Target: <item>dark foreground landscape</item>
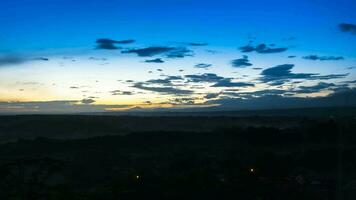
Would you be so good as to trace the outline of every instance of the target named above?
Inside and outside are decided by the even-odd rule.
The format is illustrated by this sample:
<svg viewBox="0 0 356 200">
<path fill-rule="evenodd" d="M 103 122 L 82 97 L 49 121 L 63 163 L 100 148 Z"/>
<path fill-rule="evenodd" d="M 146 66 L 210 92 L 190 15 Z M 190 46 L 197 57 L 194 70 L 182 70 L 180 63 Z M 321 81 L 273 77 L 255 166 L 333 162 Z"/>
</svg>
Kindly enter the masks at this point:
<svg viewBox="0 0 356 200">
<path fill-rule="evenodd" d="M 9 200 L 25 199 L 30 200 L 73 200 L 162 199 L 207 199 L 280 200 L 356 199 L 356 119 L 351 116 L 334 116 L 302 117 L 298 115 L 288 116 L 236 116 L 232 115 L 186 116 L 118 116 L 31 115 L 27 116 L 0 116 L 0 199 Z"/>
</svg>

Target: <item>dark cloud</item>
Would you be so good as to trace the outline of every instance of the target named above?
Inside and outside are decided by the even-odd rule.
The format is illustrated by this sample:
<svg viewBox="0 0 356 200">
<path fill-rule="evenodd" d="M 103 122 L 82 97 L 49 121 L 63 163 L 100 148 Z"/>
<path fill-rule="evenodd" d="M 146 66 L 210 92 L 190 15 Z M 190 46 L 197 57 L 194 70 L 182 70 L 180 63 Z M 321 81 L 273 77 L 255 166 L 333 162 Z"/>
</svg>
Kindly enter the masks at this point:
<svg viewBox="0 0 356 200">
<path fill-rule="evenodd" d="M 122 51 L 122 53 L 134 53 L 138 55 L 138 56 L 145 57 L 149 57 L 157 55 L 164 53 L 166 53 L 175 49 L 175 48 L 170 47 L 154 46 L 155 47 L 150 47 L 138 49 L 134 49 L 130 50 Z"/>
<path fill-rule="evenodd" d="M 261 74 L 263 76 L 259 79 L 263 82 L 271 82 L 272 85 L 274 81 L 275 82 L 278 82 L 283 84 L 283 81 L 287 81 L 290 79 L 298 79 L 319 80 L 327 80 L 332 79 L 343 78 L 347 76 L 349 74 L 336 74 L 324 75 L 320 75 L 316 73 L 292 73 L 291 70 L 294 66 L 293 64 L 282 64 L 284 65 L 280 65 L 263 70 Z"/>
<path fill-rule="evenodd" d="M 231 79 L 229 78 L 225 78 L 220 80 L 211 87 L 250 87 L 255 85 L 253 83 L 239 82 L 231 82 Z"/>
<path fill-rule="evenodd" d="M 331 60 L 342 60 L 345 58 L 341 56 L 320 56 L 314 55 L 310 55 L 308 56 L 304 56 L 303 59 L 312 60 L 328 61 Z"/>
<path fill-rule="evenodd" d="M 158 84 L 164 86 L 173 86 L 173 85 L 172 81 L 176 81 L 183 80 L 183 78 L 179 76 L 168 76 L 164 79 L 153 79 L 146 81 L 146 83 L 151 84 Z"/>
<path fill-rule="evenodd" d="M 253 46 L 249 44 L 250 45 L 243 46 L 239 48 L 241 51 L 246 53 L 256 51 L 258 53 L 264 54 L 273 53 L 278 53 L 283 52 L 289 49 L 287 48 L 271 48 L 264 44 L 260 44 L 256 46 Z"/>
<path fill-rule="evenodd" d="M 195 102 L 196 98 L 189 97 L 185 97 L 183 98 L 176 98 L 168 100 L 170 101 L 169 103 L 173 105 L 195 105 Z"/>
<path fill-rule="evenodd" d="M 346 23 L 343 23 L 339 24 L 339 29 L 343 32 L 347 32 L 352 34 L 356 34 L 356 25 L 354 24 Z"/>
<path fill-rule="evenodd" d="M 146 63 L 164 63 L 164 61 L 160 58 L 155 58 L 157 59 L 145 60 Z"/>
<path fill-rule="evenodd" d="M 152 46 L 150 47 L 135 49 L 125 50 L 121 52 L 124 53 L 134 53 L 141 57 L 150 57 L 163 54 L 164 55 L 168 58 L 183 58 L 187 56 L 193 56 L 193 52 L 185 47 L 174 47 L 156 46 Z"/>
<path fill-rule="evenodd" d="M 192 43 L 188 43 L 188 45 L 193 46 L 206 46 L 209 44 L 207 43 L 200 43 L 190 42 Z"/>
<path fill-rule="evenodd" d="M 271 95 L 264 95 L 256 97 L 247 97 L 243 98 L 239 97 L 227 97 L 207 101 L 206 104 L 216 104 L 221 105 L 216 109 L 223 110 L 235 110 L 258 109 L 274 109 L 297 108 L 319 107 L 342 106 L 356 106 L 356 89 L 350 89 L 346 90 L 342 90 L 342 92 L 336 92 L 329 95 L 325 97 L 312 97 L 306 98 L 300 97 L 296 97 L 277 95 L 273 95 L 274 91 Z M 266 93 L 265 91 L 262 93 Z"/>
<path fill-rule="evenodd" d="M 248 57 L 249 56 L 244 55 L 243 58 L 232 60 L 231 63 L 233 67 L 241 68 L 249 66 L 253 66 L 252 65 L 249 60 Z"/>
<path fill-rule="evenodd" d="M 133 87 L 138 89 L 150 91 L 166 94 L 183 95 L 191 94 L 194 92 L 190 90 L 185 90 L 173 87 L 159 87 L 145 86 L 144 83 L 135 83 Z"/>
<path fill-rule="evenodd" d="M 131 39 L 127 40 L 115 40 L 104 38 L 100 39 L 99 39 L 95 42 L 100 44 L 105 43 L 120 44 L 128 44 L 133 43 L 136 41 Z"/>
<path fill-rule="evenodd" d="M 100 49 L 113 50 L 119 49 L 120 48 L 116 46 L 112 43 L 101 43 L 97 45 L 97 49 Z"/>
<path fill-rule="evenodd" d="M 188 79 L 188 82 L 202 83 L 203 82 L 214 83 L 219 81 L 225 79 L 225 78 L 212 73 L 205 73 L 201 75 L 186 75 L 185 78 Z"/>
<path fill-rule="evenodd" d="M 115 90 L 110 92 L 113 96 L 120 95 L 133 95 L 134 93 L 130 91 L 125 91 Z"/>
<path fill-rule="evenodd" d="M 295 58 L 297 56 L 292 55 L 290 56 L 287 57 L 289 58 Z"/>
<path fill-rule="evenodd" d="M 206 69 L 212 66 L 212 64 L 200 63 L 198 64 L 197 64 L 193 67 L 197 68 L 201 68 Z"/>
<path fill-rule="evenodd" d="M 206 94 L 204 97 L 204 99 L 213 99 L 219 97 L 220 93 L 208 93 L 210 94 Z"/>
<path fill-rule="evenodd" d="M 300 93 L 313 93 L 320 92 L 322 90 L 327 89 L 336 85 L 332 83 L 319 82 L 318 84 L 311 86 L 300 86 L 298 91 L 297 89 L 295 92 Z"/>
<path fill-rule="evenodd" d="M 255 51 L 255 47 L 254 47 L 250 45 L 245 45 L 247 46 L 243 46 L 238 49 L 242 50 L 240 51 L 246 53 Z"/>
<path fill-rule="evenodd" d="M 90 104 L 95 103 L 95 100 L 94 100 L 90 98 L 86 98 L 88 99 L 83 99 L 82 98 L 81 103 L 86 104 Z"/>
<path fill-rule="evenodd" d="M 146 83 L 155 84 L 168 85 L 172 85 L 171 80 L 167 79 L 153 79 L 146 81 Z"/>
<path fill-rule="evenodd" d="M 257 70 L 260 70 L 264 68 L 256 67 L 251 69 Z"/>
<path fill-rule="evenodd" d="M 120 48 L 114 45 L 117 44 L 128 44 L 133 43 L 136 41 L 134 40 L 115 40 L 103 38 L 101 39 L 97 39 L 96 44 L 97 42 L 97 47 L 98 49 L 102 49 L 113 50 L 118 49 Z"/>
<path fill-rule="evenodd" d="M 187 56 L 193 56 L 193 52 L 190 50 L 184 47 L 180 47 L 182 48 L 175 48 L 167 53 L 166 56 L 169 58 L 183 58 Z"/>
<path fill-rule="evenodd" d="M 291 74 L 291 69 L 295 66 L 292 64 L 282 64 L 284 65 L 280 65 L 263 70 L 261 74 L 268 77 L 273 78 L 278 78 L 288 76 Z"/>
<path fill-rule="evenodd" d="M 34 58 L 34 60 L 43 61 L 49 61 L 49 59 L 44 57 L 37 57 L 39 58 Z"/>
<path fill-rule="evenodd" d="M 167 76 L 166 79 L 171 81 L 178 80 L 182 80 L 184 79 L 180 76 Z"/>
</svg>

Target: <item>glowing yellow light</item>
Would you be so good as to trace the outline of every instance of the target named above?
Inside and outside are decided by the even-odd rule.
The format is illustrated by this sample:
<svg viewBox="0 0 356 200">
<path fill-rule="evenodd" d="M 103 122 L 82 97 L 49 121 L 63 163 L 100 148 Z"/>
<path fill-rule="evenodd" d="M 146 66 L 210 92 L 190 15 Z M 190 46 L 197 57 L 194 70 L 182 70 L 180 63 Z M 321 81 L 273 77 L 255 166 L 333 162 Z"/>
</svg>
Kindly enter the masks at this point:
<svg viewBox="0 0 356 200">
<path fill-rule="evenodd" d="M 251 174 L 252 173 L 255 171 L 252 167 L 250 170 Z"/>
<path fill-rule="evenodd" d="M 141 178 L 137 175 L 136 178 L 137 179 Z"/>
</svg>

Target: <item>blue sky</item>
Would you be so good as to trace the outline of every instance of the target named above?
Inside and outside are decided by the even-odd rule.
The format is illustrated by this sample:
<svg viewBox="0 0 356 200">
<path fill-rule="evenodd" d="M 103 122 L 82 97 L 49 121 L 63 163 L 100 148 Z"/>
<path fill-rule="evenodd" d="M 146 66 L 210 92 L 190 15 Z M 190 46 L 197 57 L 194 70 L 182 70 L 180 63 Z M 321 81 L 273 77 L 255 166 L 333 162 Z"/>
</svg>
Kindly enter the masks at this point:
<svg viewBox="0 0 356 200">
<path fill-rule="evenodd" d="M 355 76 L 356 58 L 356 2 L 351 0 L 303 0 L 293 1 L 271 0 L 253 0 L 249 1 L 235 0 L 204 1 L 198 0 L 157 0 L 153 1 L 133 0 L 128 1 L 114 0 L 103 1 L 63 0 L 14 0 L 12 1 L 1 1 L 0 26 L 0 112 L 72 112 L 116 110 L 136 108 L 145 109 L 167 108 L 241 109 L 241 101 L 253 108 L 257 99 L 263 102 L 264 98 L 270 98 L 274 101 L 305 101 L 305 97 L 313 97 L 316 105 L 328 105 L 326 98 L 330 98 L 342 91 L 353 92 Z M 270 108 L 273 104 L 267 103 L 257 108 Z M 106 41 L 97 43 L 97 39 L 110 39 L 115 41 Z M 191 80 L 192 75 L 200 76 L 200 79 Z M 248 47 L 250 51 L 245 51 L 240 47 Z M 158 52 L 150 47 L 159 47 Z"/>
</svg>

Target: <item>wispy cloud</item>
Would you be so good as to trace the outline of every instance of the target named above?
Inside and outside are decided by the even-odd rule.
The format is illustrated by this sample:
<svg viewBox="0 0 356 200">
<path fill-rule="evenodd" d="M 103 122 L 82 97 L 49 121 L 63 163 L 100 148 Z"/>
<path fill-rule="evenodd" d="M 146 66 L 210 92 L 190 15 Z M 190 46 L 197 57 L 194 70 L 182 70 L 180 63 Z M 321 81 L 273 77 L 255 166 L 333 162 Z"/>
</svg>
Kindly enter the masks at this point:
<svg viewBox="0 0 356 200">
<path fill-rule="evenodd" d="M 307 55 L 309 56 L 304 56 L 303 59 L 312 60 L 328 61 L 333 60 L 333 61 L 338 60 L 342 60 L 345 58 L 341 56 L 325 56 L 311 55 Z"/>
</svg>

